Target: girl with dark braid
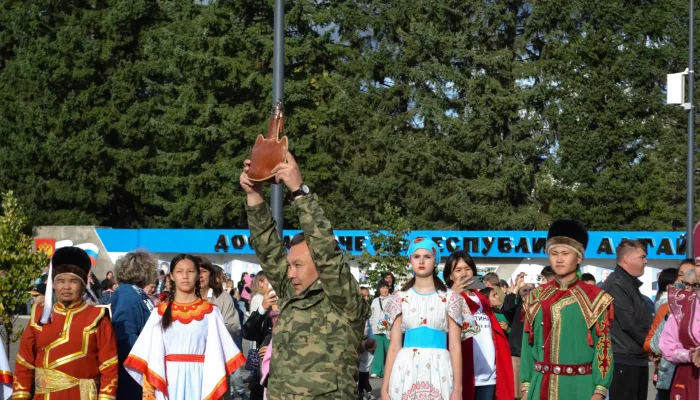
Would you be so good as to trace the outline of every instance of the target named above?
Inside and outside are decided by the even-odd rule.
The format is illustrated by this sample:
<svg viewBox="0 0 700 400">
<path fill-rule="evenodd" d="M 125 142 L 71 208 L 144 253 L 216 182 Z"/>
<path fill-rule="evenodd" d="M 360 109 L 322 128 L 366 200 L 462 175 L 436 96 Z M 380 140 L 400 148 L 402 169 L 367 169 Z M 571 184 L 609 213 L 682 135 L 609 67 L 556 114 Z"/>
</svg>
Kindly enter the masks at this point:
<svg viewBox="0 0 700 400">
<path fill-rule="evenodd" d="M 143 399 L 174 400 L 209 399 L 221 399 L 228 391 L 228 376 L 245 363 L 245 359 L 225 327 L 224 321 L 218 308 L 201 297 L 199 273 L 199 257 L 181 253 L 173 259 L 170 266 L 171 289 L 166 300 L 153 311 L 124 365 L 130 376 L 143 386 Z"/>
</svg>

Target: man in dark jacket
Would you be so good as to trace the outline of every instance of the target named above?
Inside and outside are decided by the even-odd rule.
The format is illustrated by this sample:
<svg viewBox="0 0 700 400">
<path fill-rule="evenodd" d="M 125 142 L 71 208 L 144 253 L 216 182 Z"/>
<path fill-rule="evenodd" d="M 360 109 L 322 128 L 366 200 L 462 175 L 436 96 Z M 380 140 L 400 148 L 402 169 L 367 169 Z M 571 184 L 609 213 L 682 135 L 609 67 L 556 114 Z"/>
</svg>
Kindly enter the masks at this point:
<svg viewBox="0 0 700 400">
<path fill-rule="evenodd" d="M 642 283 L 638 278 L 642 276 L 647 262 L 647 254 L 645 246 L 640 241 L 623 240 L 617 248 L 617 267 L 601 287 L 614 298 L 614 321 L 612 327 L 612 340 L 614 360 L 613 380 L 609 393 L 609 400 L 622 400 L 647 399 L 648 377 L 648 356 L 642 347 L 652 322 L 652 315 L 639 289 Z"/>
</svg>

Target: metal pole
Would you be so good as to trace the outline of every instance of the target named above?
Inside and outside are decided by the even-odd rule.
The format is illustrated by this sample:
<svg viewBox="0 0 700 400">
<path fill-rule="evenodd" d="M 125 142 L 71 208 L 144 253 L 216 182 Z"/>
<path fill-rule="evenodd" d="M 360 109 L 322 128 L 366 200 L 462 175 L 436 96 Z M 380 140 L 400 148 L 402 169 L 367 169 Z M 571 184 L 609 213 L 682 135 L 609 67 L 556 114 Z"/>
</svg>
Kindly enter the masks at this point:
<svg viewBox="0 0 700 400">
<path fill-rule="evenodd" d="M 686 254 L 688 258 L 692 258 L 694 244 L 693 240 L 694 216 L 694 0 L 690 0 L 689 19 L 689 97 L 688 124 L 688 137 L 687 160 L 687 215 Z"/>
<path fill-rule="evenodd" d="M 272 104 L 275 105 L 278 100 L 283 102 L 284 98 L 284 0 L 275 0 L 274 5 L 274 30 L 273 37 L 274 41 L 273 56 L 273 87 Z M 284 217 L 283 208 L 283 184 L 272 184 L 271 191 L 270 205 L 273 217 L 277 224 L 277 232 L 282 236 Z"/>
</svg>

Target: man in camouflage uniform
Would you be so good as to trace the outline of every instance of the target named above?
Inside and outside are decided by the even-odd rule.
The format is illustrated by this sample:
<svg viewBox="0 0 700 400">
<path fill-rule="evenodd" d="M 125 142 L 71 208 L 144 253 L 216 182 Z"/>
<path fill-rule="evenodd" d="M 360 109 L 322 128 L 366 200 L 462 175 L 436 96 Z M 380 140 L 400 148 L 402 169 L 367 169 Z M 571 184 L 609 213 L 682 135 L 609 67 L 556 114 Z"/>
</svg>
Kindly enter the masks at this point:
<svg viewBox="0 0 700 400">
<path fill-rule="evenodd" d="M 281 298 L 279 319 L 274 328 L 272 344 L 273 351 L 267 389 L 269 399 L 356 399 L 359 361 L 358 348 L 363 335 L 364 324 L 370 313 L 368 304 L 361 296 L 359 284 L 352 275 L 350 268 L 337 243 L 330 223 L 319 206 L 316 195 L 310 194 L 303 182 L 299 168 L 291 154 L 287 153 L 287 163 L 280 164 L 272 170 L 277 182 L 284 182 L 294 197 L 293 206 L 297 211 L 303 232 L 292 239 L 289 254 L 279 236 L 269 208 L 262 195 L 262 185 L 249 180 L 247 174 L 251 162 L 247 161 L 239 182 L 247 194 L 247 209 L 251 243 L 270 282 Z"/>
</svg>

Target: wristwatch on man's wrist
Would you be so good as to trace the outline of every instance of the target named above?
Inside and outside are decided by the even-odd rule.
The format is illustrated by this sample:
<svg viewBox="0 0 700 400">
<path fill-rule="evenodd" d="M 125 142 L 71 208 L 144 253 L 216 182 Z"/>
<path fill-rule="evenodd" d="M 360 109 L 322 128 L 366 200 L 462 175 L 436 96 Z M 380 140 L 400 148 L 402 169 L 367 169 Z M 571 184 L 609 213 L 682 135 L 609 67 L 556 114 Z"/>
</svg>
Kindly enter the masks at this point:
<svg viewBox="0 0 700 400">
<path fill-rule="evenodd" d="M 302 183 L 302 184 L 299 189 L 296 190 L 291 193 L 293 199 L 299 196 L 309 195 L 310 191 L 309 187 L 305 184 Z"/>
</svg>

